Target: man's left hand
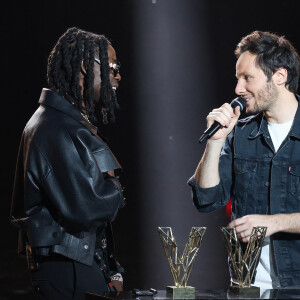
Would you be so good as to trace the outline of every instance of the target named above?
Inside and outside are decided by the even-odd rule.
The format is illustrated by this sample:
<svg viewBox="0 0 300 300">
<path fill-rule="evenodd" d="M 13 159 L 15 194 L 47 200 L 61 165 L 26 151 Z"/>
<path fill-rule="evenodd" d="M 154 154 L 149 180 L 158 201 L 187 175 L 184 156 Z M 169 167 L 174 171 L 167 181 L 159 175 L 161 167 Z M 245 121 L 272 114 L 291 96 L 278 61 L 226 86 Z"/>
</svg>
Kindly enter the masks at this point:
<svg viewBox="0 0 300 300">
<path fill-rule="evenodd" d="M 123 291 L 123 283 L 120 281 L 116 280 L 112 280 L 112 285 L 115 287 L 116 291 L 120 292 Z"/>
</svg>

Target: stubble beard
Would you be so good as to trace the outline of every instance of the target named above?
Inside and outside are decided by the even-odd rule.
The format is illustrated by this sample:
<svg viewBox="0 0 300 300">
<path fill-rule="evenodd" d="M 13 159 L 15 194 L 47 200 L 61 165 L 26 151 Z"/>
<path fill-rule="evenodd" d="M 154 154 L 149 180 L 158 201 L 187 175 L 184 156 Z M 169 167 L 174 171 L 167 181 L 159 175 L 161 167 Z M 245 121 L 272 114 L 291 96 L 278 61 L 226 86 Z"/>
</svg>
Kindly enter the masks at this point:
<svg viewBox="0 0 300 300">
<path fill-rule="evenodd" d="M 257 93 L 256 100 L 254 104 L 252 109 L 248 110 L 247 109 L 247 114 L 257 114 L 261 112 L 265 112 L 268 111 L 274 107 L 277 101 L 278 97 L 278 91 L 275 84 L 274 84 L 273 80 L 271 80 L 266 83 L 266 86 L 259 91 Z"/>
</svg>

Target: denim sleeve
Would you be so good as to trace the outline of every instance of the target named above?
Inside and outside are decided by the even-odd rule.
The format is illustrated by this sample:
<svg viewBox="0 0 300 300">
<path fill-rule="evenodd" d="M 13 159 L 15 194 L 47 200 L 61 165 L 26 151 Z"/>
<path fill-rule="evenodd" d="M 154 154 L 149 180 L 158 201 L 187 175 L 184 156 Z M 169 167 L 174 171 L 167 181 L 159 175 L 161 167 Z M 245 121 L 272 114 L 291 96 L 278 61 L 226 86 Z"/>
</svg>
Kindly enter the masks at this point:
<svg viewBox="0 0 300 300">
<path fill-rule="evenodd" d="M 194 204 L 199 211 L 203 213 L 211 212 L 219 209 L 225 206 L 229 200 L 232 186 L 232 155 L 233 132 L 226 138 L 226 140 L 220 155 L 219 167 L 220 183 L 214 187 L 208 188 L 202 188 L 195 182 L 194 177 L 191 177 L 188 182 L 192 189 L 192 197 Z"/>
</svg>

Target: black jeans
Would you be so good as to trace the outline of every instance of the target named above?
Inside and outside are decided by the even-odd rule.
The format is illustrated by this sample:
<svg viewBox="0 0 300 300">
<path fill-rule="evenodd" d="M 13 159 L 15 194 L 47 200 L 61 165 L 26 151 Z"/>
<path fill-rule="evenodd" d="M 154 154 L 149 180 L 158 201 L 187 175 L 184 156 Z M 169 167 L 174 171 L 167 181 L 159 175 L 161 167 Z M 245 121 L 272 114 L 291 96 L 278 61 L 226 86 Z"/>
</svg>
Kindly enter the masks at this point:
<svg viewBox="0 0 300 300">
<path fill-rule="evenodd" d="M 51 257 L 40 262 L 40 269 L 31 272 L 32 278 L 32 283 L 38 299 L 47 300 L 60 300 L 69 299 L 84 300 L 84 292 L 99 293 L 110 290 L 103 275 L 102 271 L 95 261 L 95 259 L 92 266 L 87 266 L 75 261 L 59 256 L 57 257 Z"/>
</svg>

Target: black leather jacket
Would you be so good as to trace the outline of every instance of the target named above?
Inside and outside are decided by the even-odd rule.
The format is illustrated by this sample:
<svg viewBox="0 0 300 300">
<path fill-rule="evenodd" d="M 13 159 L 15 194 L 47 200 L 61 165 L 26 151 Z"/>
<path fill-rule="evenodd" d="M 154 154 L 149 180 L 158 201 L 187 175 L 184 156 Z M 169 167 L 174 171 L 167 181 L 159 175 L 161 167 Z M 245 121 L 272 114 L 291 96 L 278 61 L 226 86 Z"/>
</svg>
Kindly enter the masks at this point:
<svg viewBox="0 0 300 300">
<path fill-rule="evenodd" d="M 102 139 L 94 131 L 95 127 L 84 119 L 79 110 L 72 105 L 69 101 L 51 90 L 43 89 L 39 102 L 40 106 L 33 115 L 24 129 L 20 146 L 16 171 L 11 212 L 11 222 L 20 229 L 19 244 L 19 252 L 24 250 L 25 243 L 29 243 L 39 254 L 57 253 L 90 266 L 93 260 L 97 230 L 105 230 L 110 234 L 110 223 L 115 217 L 119 208 L 124 206 L 124 199 L 119 181 L 115 178 L 108 175 L 106 171 L 120 169 L 120 165 Z M 112 249 L 113 247 L 113 240 L 109 235 L 108 239 Z M 112 253 L 109 258 L 114 258 Z"/>
</svg>

